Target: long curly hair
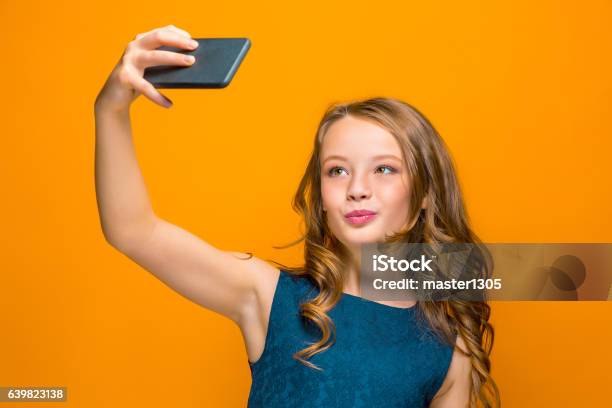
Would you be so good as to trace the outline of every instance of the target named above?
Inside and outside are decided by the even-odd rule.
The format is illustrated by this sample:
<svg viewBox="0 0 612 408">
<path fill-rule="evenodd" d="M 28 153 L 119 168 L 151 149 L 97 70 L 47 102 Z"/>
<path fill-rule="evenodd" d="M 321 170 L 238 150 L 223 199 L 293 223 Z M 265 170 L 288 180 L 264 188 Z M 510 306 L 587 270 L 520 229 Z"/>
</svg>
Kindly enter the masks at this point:
<svg viewBox="0 0 612 408">
<path fill-rule="evenodd" d="M 328 228 L 322 205 L 320 156 L 323 137 L 330 126 L 336 121 L 349 115 L 371 120 L 390 132 L 400 145 L 412 184 L 407 228 L 392 235 L 386 242 L 429 243 L 482 243 L 468 225 L 468 218 L 452 160 L 445 143 L 428 119 L 414 107 L 403 101 L 391 98 L 378 97 L 344 103 L 334 103 L 327 108 L 319 124 L 311 157 L 292 202 L 293 209 L 301 215 L 306 230 L 301 238 L 277 249 L 287 248 L 304 241 L 305 265 L 293 268 L 271 260 L 292 275 L 309 278 L 320 289 L 317 296 L 300 305 L 300 315 L 318 328 L 322 334 L 320 340 L 295 353 L 293 358 L 314 369 L 321 369 L 307 360 L 312 356 L 327 350 L 335 341 L 335 325 L 327 314 L 341 298 L 344 285 L 342 271 L 344 267 L 342 260 L 347 250 Z M 471 359 L 471 380 L 470 406 L 497 407 L 501 405 L 498 388 L 490 374 L 491 365 L 489 357 L 493 346 L 494 330 L 489 322 L 490 306 L 484 301 L 445 300 L 441 301 L 420 301 L 416 305 L 416 313 L 440 338 Z M 463 350 L 455 344 L 456 336 L 461 336 L 468 349 Z M 427 204 L 424 209 L 421 204 L 425 198 Z"/>
</svg>

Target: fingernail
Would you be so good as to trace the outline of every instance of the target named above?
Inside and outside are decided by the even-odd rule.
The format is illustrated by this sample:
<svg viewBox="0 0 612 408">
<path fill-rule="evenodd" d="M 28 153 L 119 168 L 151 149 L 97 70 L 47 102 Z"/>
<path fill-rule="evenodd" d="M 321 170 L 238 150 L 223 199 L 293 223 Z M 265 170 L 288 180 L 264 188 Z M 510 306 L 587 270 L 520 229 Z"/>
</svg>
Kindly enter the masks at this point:
<svg viewBox="0 0 612 408">
<path fill-rule="evenodd" d="M 200 44 L 197 41 L 193 40 L 191 40 L 190 43 L 191 46 L 195 48 L 196 47 Z"/>
<path fill-rule="evenodd" d="M 172 106 L 173 104 L 173 102 L 165 96 L 163 94 L 162 96 L 165 102 L 165 107 L 168 108 Z"/>
</svg>

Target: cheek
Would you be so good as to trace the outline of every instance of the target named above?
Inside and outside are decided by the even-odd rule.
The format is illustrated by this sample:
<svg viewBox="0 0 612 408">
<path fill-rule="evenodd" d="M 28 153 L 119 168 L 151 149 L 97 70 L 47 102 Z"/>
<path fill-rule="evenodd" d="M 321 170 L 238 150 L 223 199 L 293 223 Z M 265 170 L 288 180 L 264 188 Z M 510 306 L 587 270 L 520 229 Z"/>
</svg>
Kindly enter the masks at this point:
<svg viewBox="0 0 612 408">
<path fill-rule="evenodd" d="M 344 194 L 342 188 L 336 184 L 323 182 L 321 186 L 322 201 L 326 209 L 332 208 L 341 204 L 343 200 Z"/>
<path fill-rule="evenodd" d="M 377 192 L 377 195 L 383 207 L 387 209 L 389 213 L 396 215 L 397 213 L 406 214 L 409 208 L 410 192 L 405 185 L 399 181 L 396 183 L 380 186 Z"/>
</svg>

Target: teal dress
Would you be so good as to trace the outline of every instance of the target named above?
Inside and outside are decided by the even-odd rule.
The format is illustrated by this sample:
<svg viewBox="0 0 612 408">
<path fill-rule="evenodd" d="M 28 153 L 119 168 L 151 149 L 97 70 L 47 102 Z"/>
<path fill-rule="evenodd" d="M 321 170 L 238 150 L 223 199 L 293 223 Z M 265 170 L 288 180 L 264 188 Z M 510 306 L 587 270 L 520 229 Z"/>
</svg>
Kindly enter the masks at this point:
<svg viewBox="0 0 612 408">
<path fill-rule="evenodd" d="M 454 348 L 438 339 L 425 324 L 417 324 L 417 306 L 403 308 L 390 306 L 345 293 L 335 307 L 328 312 L 336 327 L 336 341 L 330 348 L 313 356 L 308 360 L 324 370 L 322 371 L 307 367 L 291 356 L 320 338 L 320 331 L 311 323 L 299 315 L 299 305 L 317 295 L 319 289 L 308 279 L 291 275 L 286 271 L 281 270 L 274 294 L 263 355 L 254 363 L 249 362 L 252 379 L 248 407 L 293 407 L 343 407 L 357 408 L 362 407 L 427 407 L 445 379 Z"/>
</svg>

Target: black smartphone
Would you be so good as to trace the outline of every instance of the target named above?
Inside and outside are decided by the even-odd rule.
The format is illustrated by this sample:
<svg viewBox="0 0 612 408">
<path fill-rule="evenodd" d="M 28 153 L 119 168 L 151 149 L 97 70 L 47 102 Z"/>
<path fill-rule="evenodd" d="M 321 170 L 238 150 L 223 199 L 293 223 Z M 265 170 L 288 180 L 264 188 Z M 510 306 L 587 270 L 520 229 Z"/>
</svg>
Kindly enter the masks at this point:
<svg viewBox="0 0 612 408">
<path fill-rule="evenodd" d="M 251 42 L 248 38 L 194 38 L 200 45 L 194 50 L 190 50 L 176 47 L 162 46 L 156 49 L 181 53 L 187 55 L 192 55 L 197 59 L 191 66 L 161 65 L 145 68 L 143 77 L 157 88 L 165 89 L 180 88 L 224 88 L 230 83 L 245 56 L 250 48 Z"/>
</svg>

